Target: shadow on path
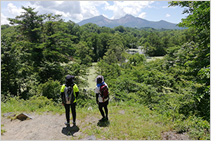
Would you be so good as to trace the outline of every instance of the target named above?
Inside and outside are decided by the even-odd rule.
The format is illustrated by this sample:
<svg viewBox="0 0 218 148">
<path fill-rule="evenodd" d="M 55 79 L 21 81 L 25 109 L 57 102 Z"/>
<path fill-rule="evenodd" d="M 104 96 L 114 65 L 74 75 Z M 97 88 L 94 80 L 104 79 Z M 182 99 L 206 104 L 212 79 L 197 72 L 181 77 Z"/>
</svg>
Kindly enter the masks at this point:
<svg viewBox="0 0 218 148">
<path fill-rule="evenodd" d="M 62 129 L 62 133 L 67 136 L 73 136 L 74 134 L 75 133 L 79 131 L 79 127 L 77 126 L 71 126 L 73 127 L 67 126 L 69 127 L 63 127 Z"/>
</svg>

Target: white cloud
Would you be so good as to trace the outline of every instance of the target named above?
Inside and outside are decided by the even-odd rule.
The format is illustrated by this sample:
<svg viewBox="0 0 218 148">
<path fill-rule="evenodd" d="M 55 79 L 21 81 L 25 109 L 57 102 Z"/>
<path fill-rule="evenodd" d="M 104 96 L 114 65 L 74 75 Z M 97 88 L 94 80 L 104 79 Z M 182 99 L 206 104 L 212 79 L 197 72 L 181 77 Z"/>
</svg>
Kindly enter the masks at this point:
<svg viewBox="0 0 218 148">
<path fill-rule="evenodd" d="M 116 19 L 117 19 L 127 14 L 132 14 L 130 15 L 138 16 L 140 12 L 141 13 L 142 9 L 146 8 L 150 8 L 151 6 L 149 5 L 153 3 L 153 1 L 114 1 L 114 4 L 113 5 L 109 5 L 105 7 L 106 10 L 110 10 L 113 11 L 113 17 L 111 18 Z"/>
<path fill-rule="evenodd" d="M 14 4 L 10 3 L 7 5 L 8 12 L 12 15 L 16 15 L 15 16 L 19 15 L 23 12 L 25 11 L 21 8 L 17 8 Z"/>
<path fill-rule="evenodd" d="M 6 16 L 2 13 L 1 14 L 1 25 L 5 24 L 9 24 L 9 21 L 8 21 Z"/>
<path fill-rule="evenodd" d="M 150 1 L 115 1 L 111 2 L 103 1 L 30 1 L 23 4 L 26 7 L 30 6 L 31 7 L 36 9 L 33 11 L 37 11 L 39 15 L 40 14 L 49 14 L 49 13 L 62 15 L 62 18 L 66 20 L 66 21 L 71 20 L 77 23 L 78 22 L 84 19 L 87 19 L 102 14 L 107 15 L 108 10 L 112 11 L 112 19 L 116 19 L 121 17 L 127 14 L 130 14 L 137 17 L 145 18 L 146 16 L 145 8 L 150 8 L 151 6 L 150 5 L 154 2 Z M 7 11 L 4 11 L 3 14 L 11 18 L 20 15 L 23 10 L 21 7 L 16 4 L 12 2 L 10 2 L 7 6 Z"/>
<path fill-rule="evenodd" d="M 90 1 L 39 1 L 35 2 L 31 2 L 31 3 L 34 7 L 38 11 L 43 14 L 47 13 L 60 14 L 64 17 L 72 20 L 76 22 L 99 15 L 100 15 L 99 11 L 97 8 L 97 7 L 101 7 L 103 8 L 108 5 L 110 5 L 105 1 L 94 1 L 96 2 Z"/>
<path fill-rule="evenodd" d="M 144 19 L 146 18 L 146 14 L 147 13 L 143 12 L 141 13 L 140 13 L 138 17 Z"/>
<path fill-rule="evenodd" d="M 166 14 L 165 17 L 170 17 L 171 15 L 170 14 Z"/>
</svg>

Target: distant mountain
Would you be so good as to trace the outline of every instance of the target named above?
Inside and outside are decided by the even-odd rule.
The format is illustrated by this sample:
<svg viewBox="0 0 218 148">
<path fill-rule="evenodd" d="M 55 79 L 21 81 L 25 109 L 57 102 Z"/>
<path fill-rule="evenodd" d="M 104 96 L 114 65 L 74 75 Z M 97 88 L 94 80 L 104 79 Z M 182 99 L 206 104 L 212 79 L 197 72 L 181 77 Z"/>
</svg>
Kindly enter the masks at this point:
<svg viewBox="0 0 218 148">
<path fill-rule="evenodd" d="M 113 19 L 115 20 L 109 19 L 107 18 L 102 15 L 98 16 L 88 19 L 82 21 L 78 23 L 81 26 L 88 23 L 92 23 L 97 25 L 100 26 L 110 27 L 111 28 L 119 26 L 129 27 L 136 28 L 142 28 L 147 27 L 145 28 L 164 29 L 184 29 L 184 28 L 176 26 L 178 24 L 171 23 L 163 20 L 155 22 L 156 21 L 150 21 L 137 17 L 135 17 L 129 14 L 119 19 Z"/>
</svg>

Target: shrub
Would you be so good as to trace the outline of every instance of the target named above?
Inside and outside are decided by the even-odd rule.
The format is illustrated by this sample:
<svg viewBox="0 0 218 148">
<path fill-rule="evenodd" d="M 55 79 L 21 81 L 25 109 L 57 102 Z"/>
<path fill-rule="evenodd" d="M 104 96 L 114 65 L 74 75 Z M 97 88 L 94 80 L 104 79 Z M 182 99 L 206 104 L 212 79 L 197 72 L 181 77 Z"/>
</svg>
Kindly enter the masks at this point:
<svg viewBox="0 0 218 148">
<path fill-rule="evenodd" d="M 175 122 L 175 128 L 177 132 L 187 132 L 189 135 L 191 139 L 200 140 L 209 140 L 210 138 L 210 123 L 207 121 L 202 119 L 202 118 L 194 116 L 189 116 L 187 119 L 183 120 L 182 119 Z"/>
<path fill-rule="evenodd" d="M 48 99 L 52 99 L 56 102 L 60 102 L 61 101 L 60 96 L 60 92 L 61 86 L 59 81 L 56 81 L 50 80 L 46 82 L 47 83 L 40 84 L 38 88 L 39 94 L 48 98 Z"/>
<path fill-rule="evenodd" d="M 96 101 L 95 100 L 95 96 L 94 91 L 89 90 L 87 91 L 80 91 L 79 96 L 77 100 L 77 105 L 81 107 L 94 106 Z"/>
</svg>

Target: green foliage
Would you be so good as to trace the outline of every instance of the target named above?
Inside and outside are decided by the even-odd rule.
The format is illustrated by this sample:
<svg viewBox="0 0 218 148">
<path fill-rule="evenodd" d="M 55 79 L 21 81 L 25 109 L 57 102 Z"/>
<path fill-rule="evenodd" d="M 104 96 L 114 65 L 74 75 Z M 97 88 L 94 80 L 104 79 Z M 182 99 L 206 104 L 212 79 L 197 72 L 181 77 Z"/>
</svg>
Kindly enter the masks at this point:
<svg viewBox="0 0 218 148">
<path fill-rule="evenodd" d="M 175 128 L 177 131 L 178 132 L 185 132 L 189 133 L 189 135 L 191 139 L 202 140 L 210 140 L 210 125 L 208 121 L 204 120 L 201 119 L 203 118 L 199 118 L 194 116 L 191 116 L 186 119 L 184 120 L 183 121 L 179 120 L 175 123 Z"/>
<path fill-rule="evenodd" d="M 90 49 L 86 43 L 87 42 L 80 42 L 76 45 L 75 49 L 76 47 L 76 50 L 75 55 L 81 59 L 81 63 L 79 64 L 89 65 L 90 67 L 92 60 L 92 58 L 91 58 L 93 54 L 91 49 Z"/>
<path fill-rule="evenodd" d="M 129 57 L 129 61 L 128 61 L 130 65 L 137 66 L 135 65 L 143 64 L 146 60 L 145 56 L 141 54 L 141 56 L 139 53 L 135 53 L 137 54 L 132 55 Z"/>
<path fill-rule="evenodd" d="M 56 62 L 44 62 L 43 66 L 39 68 L 38 74 L 40 78 L 39 81 L 42 83 L 44 83 L 48 81 L 48 79 L 59 80 L 61 80 L 64 76 L 65 73 L 63 72 L 65 72 L 63 67 L 62 67 L 60 63 Z"/>
<path fill-rule="evenodd" d="M 13 19 L 9 18 L 10 24 L 15 25 L 13 24 L 18 24 L 18 25 L 17 29 L 22 32 L 22 33 L 27 39 L 29 41 L 34 43 L 39 42 L 41 28 L 43 19 L 43 15 L 37 15 L 37 12 L 33 12 L 34 8 L 28 7 L 29 8 L 23 7 L 21 8 L 26 11 L 19 16 L 16 16 L 15 19 Z"/>
<path fill-rule="evenodd" d="M 97 74 L 99 75 L 103 75 L 105 79 L 105 81 L 110 80 L 116 78 L 120 75 L 121 71 L 121 70 L 118 64 L 117 63 L 113 63 L 109 64 L 103 60 L 99 60 L 101 61 L 97 63 Z"/>
<path fill-rule="evenodd" d="M 95 94 L 94 91 L 89 90 L 87 91 L 83 90 L 83 91 L 81 90 L 79 94 L 79 96 L 77 100 L 77 104 L 80 108 L 81 107 L 87 108 L 91 106 L 95 106 L 96 104 L 95 98 Z"/>
<path fill-rule="evenodd" d="M 190 36 L 190 31 L 186 30 L 175 30 L 159 31 L 153 30 L 155 31 L 148 32 L 144 32 L 143 36 L 141 37 L 139 41 L 141 46 L 143 46 L 145 50 L 145 54 L 149 55 L 150 56 L 161 56 L 166 55 L 167 51 L 165 50 L 168 48 L 176 46 L 181 45 L 189 41 L 193 41 L 191 39 L 194 37 Z"/>
<path fill-rule="evenodd" d="M 190 2 L 185 1 L 183 2 L 170 2 L 170 5 L 173 6 L 177 6 L 186 7 L 186 9 L 182 12 L 188 14 L 187 18 L 183 19 L 183 20 L 179 25 L 181 26 L 192 27 L 196 29 L 196 35 L 200 37 L 199 38 L 203 45 L 206 46 L 210 43 L 210 1 L 188 1 Z"/>
<path fill-rule="evenodd" d="M 48 80 L 47 82 L 39 85 L 38 87 L 38 91 L 40 94 L 41 95 L 48 98 L 48 99 L 52 99 L 54 101 L 59 103 L 61 102 L 60 97 L 60 92 L 61 86 L 59 81 Z"/>
<path fill-rule="evenodd" d="M 180 24 L 182 26 L 186 26 L 192 28 L 190 29 L 195 29 L 195 34 L 194 34 L 197 38 L 196 43 L 197 41 L 197 47 L 195 47 L 194 52 L 194 59 L 191 55 L 190 61 L 189 61 L 185 64 L 189 66 L 188 72 L 190 73 L 190 76 L 193 76 L 192 80 L 197 82 L 200 87 L 197 87 L 197 91 L 196 95 L 199 102 L 197 104 L 199 112 L 199 115 L 202 116 L 209 121 L 210 119 L 210 93 L 209 95 L 210 89 L 210 78 L 209 74 L 210 68 L 210 1 L 194 1 L 190 2 L 170 2 L 170 5 L 175 6 L 179 5 L 179 6 L 183 7 L 187 7 L 187 9 L 185 9 L 183 13 L 187 13 L 188 14 L 187 18 L 183 20 Z"/>
</svg>

